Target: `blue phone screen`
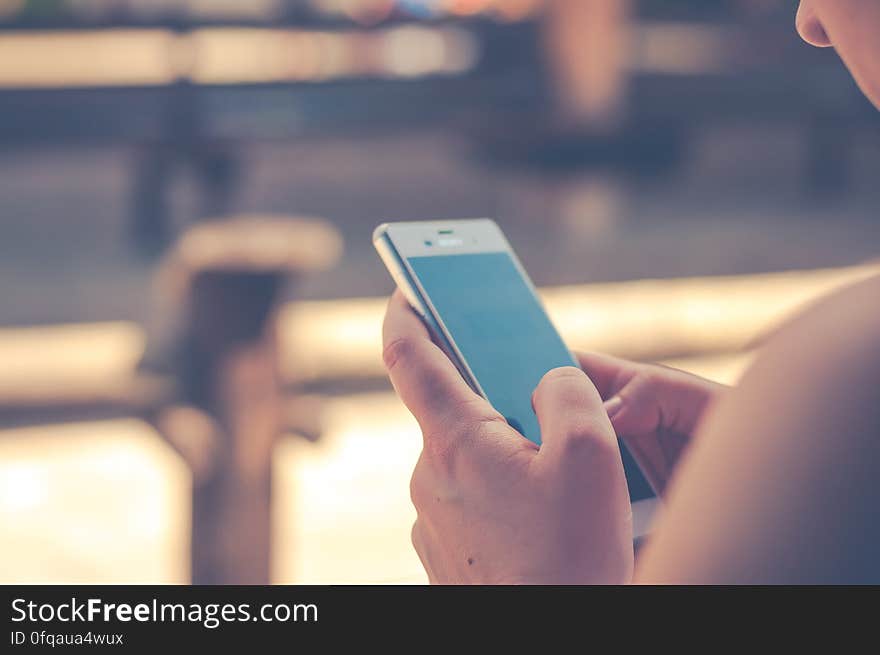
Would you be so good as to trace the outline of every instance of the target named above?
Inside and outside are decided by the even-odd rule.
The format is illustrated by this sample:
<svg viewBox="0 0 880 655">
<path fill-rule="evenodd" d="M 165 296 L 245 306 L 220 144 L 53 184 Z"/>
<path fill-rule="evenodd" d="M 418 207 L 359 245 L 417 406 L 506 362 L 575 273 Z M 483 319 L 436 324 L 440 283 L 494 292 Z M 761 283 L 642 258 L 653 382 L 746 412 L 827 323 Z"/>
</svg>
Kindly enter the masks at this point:
<svg viewBox="0 0 880 655">
<path fill-rule="evenodd" d="M 540 445 L 540 429 L 531 404 L 532 393 L 544 375 L 553 368 L 577 365 L 541 306 L 532 294 L 509 253 L 489 253 L 410 257 L 408 262 L 470 369 L 492 405 L 524 436 Z M 623 456 L 633 502 L 653 495 L 651 489 L 624 447 Z"/>
<path fill-rule="evenodd" d="M 555 329 L 534 297 L 508 254 L 502 253 L 466 254 L 411 258 L 409 262 L 465 360 L 493 406 L 520 432 L 535 443 L 540 443 L 540 431 L 531 404 L 531 395 L 545 373 L 556 367 L 576 365 Z"/>
</svg>

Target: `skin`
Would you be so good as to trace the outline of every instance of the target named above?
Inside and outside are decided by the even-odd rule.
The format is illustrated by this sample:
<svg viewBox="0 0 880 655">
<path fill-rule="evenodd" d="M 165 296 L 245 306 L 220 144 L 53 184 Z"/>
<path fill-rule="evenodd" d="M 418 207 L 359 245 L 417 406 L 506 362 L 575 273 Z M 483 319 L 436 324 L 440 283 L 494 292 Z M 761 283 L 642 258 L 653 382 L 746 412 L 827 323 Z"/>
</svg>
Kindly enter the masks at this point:
<svg viewBox="0 0 880 655">
<path fill-rule="evenodd" d="M 875 0 L 801 0 L 796 20 L 797 28 L 803 40 L 817 47 L 834 47 L 864 93 L 876 106 L 880 106 L 880 39 L 877 32 L 880 27 L 880 4 Z"/>
<path fill-rule="evenodd" d="M 680 459 L 690 442 L 708 408 L 720 399 L 727 387 L 681 371 L 666 367 L 632 362 L 596 353 L 577 353 L 579 363 L 596 387 L 604 401 L 606 411 L 617 434 L 622 438 L 645 474 L 646 478 L 658 494 L 664 494 Z"/>
<path fill-rule="evenodd" d="M 418 515 L 413 531 L 414 545 L 433 583 L 880 583 L 880 558 L 876 558 L 880 469 L 880 310 L 880 278 L 874 278 L 823 299 L 772 335 L 737 388 L 729 389 L 681 372 L 590 353 L 578 356 L 583 370 L 568 368 L 549 371 L 532 396 L 545 444 L 539 449 L 509 427 L 495 410 L 467 386 L 398 292 L 390 301 L 384 325 L 385 361 L 395 388 L 421 425 L 425 445 L 410 487 Z M 880 3 L 875 0 L 804 0 L 796 23 L 804 39 L 818 46 L 834 45 L 869 98 L 880 103 Z M 654 487 L 666 495 L 664 512 L 634 572 L 630 507 L 615 434 L 626 440 Z"/>
<path fill-rule="evenodd" d="M 880 291 L 880 278 L 874 278 L 822 300 L 778 332 L 764 347 L 736 389 L 724 393 L 708 411 L 670 486 L 665 512 L 641 559 L 635 581 L 657 583 L 880 583 L 880 563 L 875 555 L 880 531 L 878 515 L 880 464 L 880 313 L 876 309 Z"/>
<path fill-rule="evenodd" d="M 432 583 L 470 583 L 497 584 L 621 582 L 630 579 L 633 567 L 632 526 L 628 492 L 614 432 L 596 388 L 580 369 L 568 367 L 548 372 L 534 393 L 533 403 L 541 428 L 543 445 L 540 449 L 516 432 L 490 404 L 472 391 L 443 352 L 432 342 L 425 328 L 398 291 L 391 299 L 384 325 L 384 360 L 396 390 L 421 425 L 425 445 L 412 478 L 411 495 L 419 516 L 412 532 L 413 543 Z"/>
</svg>

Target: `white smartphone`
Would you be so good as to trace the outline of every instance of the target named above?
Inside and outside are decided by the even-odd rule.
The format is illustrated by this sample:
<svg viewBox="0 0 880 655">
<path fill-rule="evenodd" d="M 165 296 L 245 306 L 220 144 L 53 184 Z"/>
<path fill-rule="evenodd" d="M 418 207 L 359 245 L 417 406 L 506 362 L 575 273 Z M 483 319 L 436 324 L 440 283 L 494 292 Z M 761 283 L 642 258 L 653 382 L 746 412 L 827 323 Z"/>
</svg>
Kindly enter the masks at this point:
<svg viewBox="0 0 880 655">
<path fill-rule="evenodd" d="M 561 366 L 578 366 L 576 361 L 547 315 L 532 283 L 499 227 L 490 219 L 386 223 L 376 228 L 373 238 L 378 253 L 405 297 L 471 387 L 493 405 L 518 432 L 536 444 L 541 443 L 539 426 L 531 404 L 532 393 L 546 372 Z M 659 502 L 626 447 L 621 447 L 633 510 L 635 538 L 645 535 Z"/>
</svg>

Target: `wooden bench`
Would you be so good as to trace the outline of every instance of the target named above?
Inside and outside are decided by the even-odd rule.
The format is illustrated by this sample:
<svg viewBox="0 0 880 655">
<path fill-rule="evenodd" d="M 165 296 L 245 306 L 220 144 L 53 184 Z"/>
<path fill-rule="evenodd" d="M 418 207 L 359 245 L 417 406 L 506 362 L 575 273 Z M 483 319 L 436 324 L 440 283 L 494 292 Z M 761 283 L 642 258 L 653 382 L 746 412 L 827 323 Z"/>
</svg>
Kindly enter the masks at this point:
<svg viewBox="0 0 880 655">
<path fill-rule="evenodd" d="M 185 233 L 161 265 L 157 278 L 156 326 L 145 335 L 135 325 L 123 324 L 9 331 L 5 346 L 14 374 L 0 380 L 0 422 L 7 424 L 132 415 L 148 420 L 191 466 L 193 479 L 191 558 L 194 584 L 263 584 L 269 582 L 271 450 L 286 418 L 278 369 L 275 314 L 282 290 L 299 276 L 329 267 L 338 260 L 342 242 L 333 228 L 323 221 L 272 217 L 242 217 L 201 224 Z M 68 369 L 58 368 L 56 359 L 46 356 L 45 348 L 66 354 Z M 85 348 L 92 356 L 79 357 L 76 348 Z"/>
</svg>

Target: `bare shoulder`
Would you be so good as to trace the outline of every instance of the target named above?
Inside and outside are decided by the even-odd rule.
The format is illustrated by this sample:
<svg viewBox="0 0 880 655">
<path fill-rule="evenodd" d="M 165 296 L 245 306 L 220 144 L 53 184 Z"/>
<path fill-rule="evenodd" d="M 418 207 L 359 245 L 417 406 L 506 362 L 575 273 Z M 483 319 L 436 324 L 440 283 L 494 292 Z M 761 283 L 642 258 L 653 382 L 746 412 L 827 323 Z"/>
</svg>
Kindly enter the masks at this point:
<svg viewBox="0 0 880 655">
<path fill-rule="evenodd" d="M 846 332 L 858 332 L 868 339 L 872 335 L 876 336 L 880 327 L 880 274 L 843 288 L 834 293 L 821 298 L 789 323 L 790 327 L 801 324 L 805 327 L 831 326 Z"/>
<path fill-rule="evenodd" d="M 880 582 L 880 562 L 875 552 L 880 535 L 876 514 L 880 499 L 880 304 L 880 278 L 872 278 L 821 299 L 783 326 L 766 342 L 742 380 L 709 413 L 672 484 L 664 516 L 641 567 L 640 580 L 653 581 L 700 582 Z"/>
<path fill-rule="evenodd" d="M 786 324 L 763 346 L 752 368 L 745 375 L 737 391 L 743 403 L 752 403 L 756 406 L 773 406 L 777 421 L 798 425 L 798 440 L 824 439 L 829 433 L 817 428 L 824 426 L 840 440 L 863 440 L 874 449 L 880 445 L 880 287 L 880 277 L 873 277 L 820 299 Z"/>
<path fill-rule="evenodd" d="M 782 327 L 763 347 L 751 378 L 757 375 L 766 375 L 770 368 L 779 367 L 790 375 L 789 383 L 819 390 L 831 386 L 845 385 L 850 392 L 870 391 L 873 404 L 880 379 L 880 276 L 875 276 L 820 299 Z M 873 389 L 860 389 L 860 384 L 875 382 Z"/>
</svg>

